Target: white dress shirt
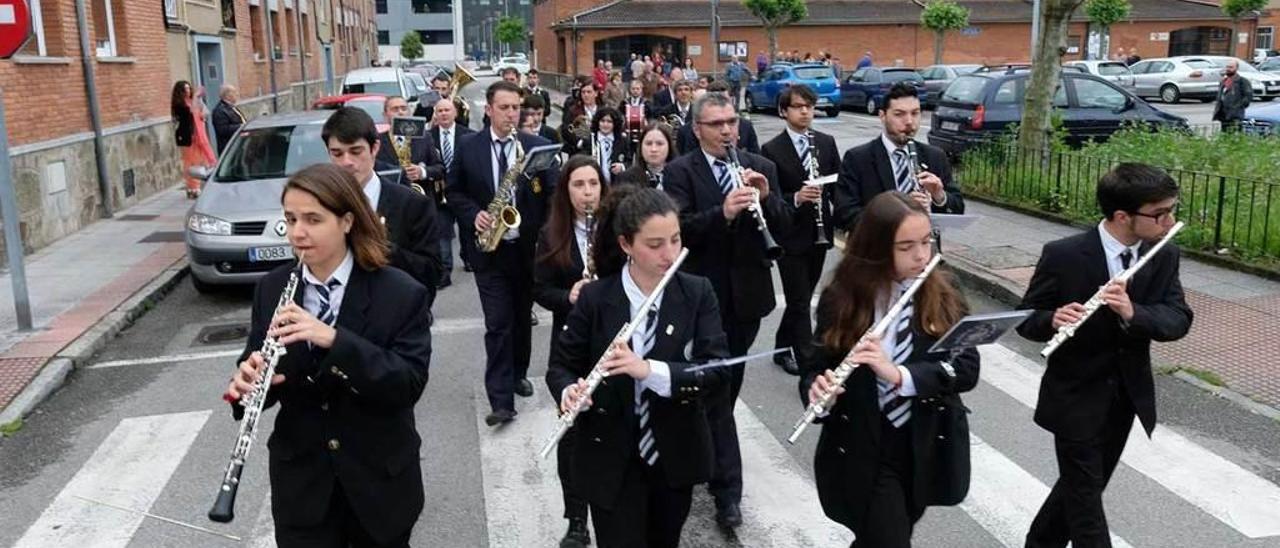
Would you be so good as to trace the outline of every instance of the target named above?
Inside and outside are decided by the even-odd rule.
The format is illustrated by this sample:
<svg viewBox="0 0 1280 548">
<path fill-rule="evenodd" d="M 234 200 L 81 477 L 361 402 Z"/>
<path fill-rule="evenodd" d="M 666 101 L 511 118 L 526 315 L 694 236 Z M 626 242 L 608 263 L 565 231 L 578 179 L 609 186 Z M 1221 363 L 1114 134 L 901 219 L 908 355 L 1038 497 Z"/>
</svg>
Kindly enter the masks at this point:
<svg viewBox="0 0 1280 548">
<path fill-rule="evenodd" d="M 642 311 L 641 307 L 648 296 L 640 289 L 630 274 L 630 266 L 622 268 L 622 285 L 629 303 L 629 308 L 632 318 L 637 318 L 641 325 L 633 334 L 629 345 L 633 350 L 641 347 L 645 335 L 644 331 L 647 321 L 648 311 Z M 671 397 L 671 375 L 669 365 L 663 361 L 648 359 L 651 374 L 643 380 L 636 380 L 635 385 L 635 403 L 639 406 L 643 390 L 648 389 L 657 395 L 666 398 Z M 665 288 L 657 294 L 654 302 L 660 307 L 662 302 Z M 659 322 L 654 326 L 658 338 L 664 336 L 662 327 Z M 659 321 L 662 315 L 659 311 Z M 655 347 L 657 342 L 655 337 Z"/>
<path fill-rule="evenodd" d="M 873 322 L 879 322 L 884 316 L 888 308 L 900 298 L 914 281 L 913 277 L 901 282 L 892 283 L 892 301 L 885 303 L 878 304 Z M 896 354 L 898 346 L 896 327 L 897 319 L 881 338 L 881 349 L 885 355 L 891 357 Z M 901 396 L 906 397 L 915 396 L 917 392 L 909 369 L 900 364 L 896 364 L 902 376 L 902 381 L 896 392 Z M 918 309 L 914 313 L 919 314 Z"/>
<path fill-rule="evenodd" d="M 343 260 L 327 280 L 321 281 L 312 273 L 308 266 L 303 265 L 303 278 L 306 283 L 303 298 L 303 307 L 313 315 L 318 316 L 320 309 L 320 297 L 315 286 L 325 285 L 332 280 L 337 280 L 341 284 L 329 289 L 329 305 L 334 314 L 335 324 L 354 265 L 353 256 L 348 248 Z"/>
<path fill-rule="evenodd" d="M 381 180 L 375 171 L 371 176 L 371 178 L 365 182 L 362 188 L 365 195 L 372 210 L 376 213 L 380 198 L 381 184 Z"/>
<path fill-rule="evenodd" d="M 1130 266 L 1135 265 L 1139 257 L 1139 251 L 1142 241 L 1140 240 L 1131 246 L 1126 246 L 1107 231 L 1104 221 L 1099 223 L 1098 229 L 1105 255 L 1109 274 L 1113 278 L 1124 270 L 1123 262 L 1120 257 L 1125 251 L 1131 252 Z"/>
<path fill-rule="evenodd" d="M 495 194 L 501 185 L 503 174 L 499 169 L 497 153 L 500 149 L 498 144 L 501 139 L 490 127 L 491 139 L 489 143 L 491 154 L 491 165 L 494 176 L 494 189 Z M 516 135 L 514 131 L 507 137 L 509 141 L 506 146 L 507 165 L 508 169 L 514 167 L 516 155 L 515 153 L 518 140 Z M 518 227 L 512 227 L 504 234 L 502 239 L 508 241 L 517 239 L 520 235 Z M 516 207 L 516 193 L 513 193 L 510 202 L 511 207 Z M 497 218 L 492 222 L 500 222 Z M 453 153 L 457 154 L 456 148 Z"/>
</svg>

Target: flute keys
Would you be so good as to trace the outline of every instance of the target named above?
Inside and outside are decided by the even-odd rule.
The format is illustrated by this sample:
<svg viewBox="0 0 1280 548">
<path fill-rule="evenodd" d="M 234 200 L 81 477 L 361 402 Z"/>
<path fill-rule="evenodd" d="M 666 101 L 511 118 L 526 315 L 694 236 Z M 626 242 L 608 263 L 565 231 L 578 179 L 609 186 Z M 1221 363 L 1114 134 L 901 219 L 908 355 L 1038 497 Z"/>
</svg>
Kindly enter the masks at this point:
<svg viewBox="0 0 1280 548">
<path fill-rule="evenodd" d="M 328 449 L 332 451 L 338 451 L 341 447 L 339 440 L 335 439 L 330 439 L 327 443 Z"/>
</svg>

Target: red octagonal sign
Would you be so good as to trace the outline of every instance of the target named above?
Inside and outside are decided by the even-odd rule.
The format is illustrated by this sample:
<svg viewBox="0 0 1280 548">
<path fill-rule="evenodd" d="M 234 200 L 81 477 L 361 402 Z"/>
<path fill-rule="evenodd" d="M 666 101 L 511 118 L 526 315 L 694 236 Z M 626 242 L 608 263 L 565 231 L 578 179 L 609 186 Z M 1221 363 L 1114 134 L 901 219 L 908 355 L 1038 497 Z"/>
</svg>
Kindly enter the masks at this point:
<svg viewBox="0 0 1280 548">
<path fill-rule="evenodd" d="M 30 38 L 31 30 L 30 12 L 25 0 L 0 0 L 0 59 L 7 59 L 11 57 L 25 45 Z"/>
</svg>

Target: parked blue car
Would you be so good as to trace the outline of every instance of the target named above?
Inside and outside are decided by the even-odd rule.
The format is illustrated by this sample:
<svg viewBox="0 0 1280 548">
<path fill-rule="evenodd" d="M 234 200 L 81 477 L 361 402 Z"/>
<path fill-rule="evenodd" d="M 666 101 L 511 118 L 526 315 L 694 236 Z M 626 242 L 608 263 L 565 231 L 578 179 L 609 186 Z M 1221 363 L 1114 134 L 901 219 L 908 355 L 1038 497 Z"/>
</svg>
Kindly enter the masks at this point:
<svg viewBox="0 0 1280 548">
<path fill-rule="evenodd" d="M 1242 125 L 1242 130 L 1246 133 L 1265 136 L 1271 136 L 1280 135 L 1280 102 L 1270 104 L 1255 104 L 1247 108 Z"/>
<path fill-rule="evenodd" d="M 819 98 L 814 108 L 824 112 L 830 117 L 838 116 L 841 102 L 841 93 L 840 86 L 831 67 L 816 63 L 804 64 L 774 63 L 759 77 L 754 79 L 748 84 L 745 96 L 745 107 L 747 111 L 766 110 L 777 113 L 778 97 L 782 90 L 789 86 L 803 84 L 811 88 Z"/>
<path fill-rule="evenodd" d="M 911 68 L 883 67 L 865 67 L 852 72 L 841 84 L 842 106 L 848 106 L 856 109 L 860 108 L 869 114 L 877 114 L 883 103 L 884 97 L 892 86 L 899 82 L 908 82 L 914 85 L 922 101 L 926 100 L 927 96 L 925 82 L 920 73 Z"/>
</svg>

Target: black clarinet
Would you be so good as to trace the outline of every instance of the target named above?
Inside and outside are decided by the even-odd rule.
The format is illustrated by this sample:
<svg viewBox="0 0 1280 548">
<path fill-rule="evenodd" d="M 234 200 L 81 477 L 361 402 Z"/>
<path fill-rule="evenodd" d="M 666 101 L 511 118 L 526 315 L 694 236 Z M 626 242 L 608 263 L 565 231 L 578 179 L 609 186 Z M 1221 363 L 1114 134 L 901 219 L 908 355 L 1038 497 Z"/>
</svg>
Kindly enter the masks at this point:
<svg viewBox="0 0 1280 548">
<path fill-rule="evenodd" d="M 824 212 L 824 201 L 825 185 L 820 190 L 819 197 L 814 210 L 816 233 L 814 246 L 823 249 L 831 248 L 831 243 L 825 235 Z M 810 180 L 818 179 L 821 175 L 819 171 L 819 158 L 812 131 L 806 130 L 809 154 L 808 163 L 806 167 Z"/>
<path fill-rule="evenodd" d="M 754 193 L 754 201 L 748 208 L 756 220 L 758 230 L 761 235 L 766 255 L 771 260 L 775 260 L 781 257 L 784 251 L 771 234 L 765 216 L 762 205 L 759 200 L 759 191 L 752 187 L 751 189 Z M 729 171 L 733 179 L 735 188 L 740 188 L 744 186 L 745 182 L 742 175 L 744 169 L 741 165 L 736 147 L 730 141 L 724 144 L 729 165 Z"/>
</svg>

